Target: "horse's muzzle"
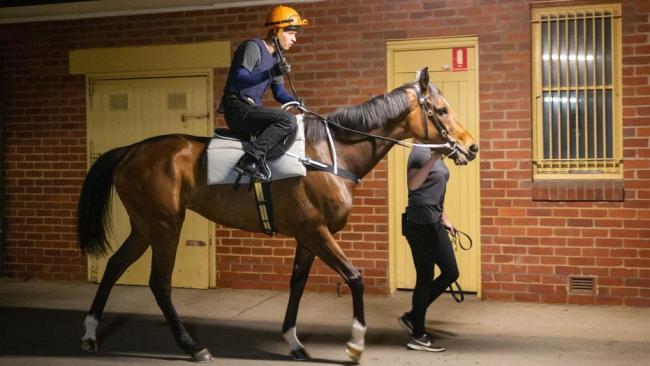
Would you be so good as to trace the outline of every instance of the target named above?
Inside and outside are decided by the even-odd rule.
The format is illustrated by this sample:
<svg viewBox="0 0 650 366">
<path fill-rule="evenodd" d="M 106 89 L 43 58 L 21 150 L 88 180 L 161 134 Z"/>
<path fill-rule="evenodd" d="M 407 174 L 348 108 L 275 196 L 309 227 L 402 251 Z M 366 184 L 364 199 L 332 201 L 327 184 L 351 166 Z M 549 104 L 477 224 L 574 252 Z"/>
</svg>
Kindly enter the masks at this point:
<svg viewBox="0 0 650 366">
<path fill-rule="evenodd" d="M 451 153 L 447 155 L 449 158 L 453 159 L 456 165 L 467 165 L 471 161 L 475 159 L 477 155 L 479 149 L 477 145 L 475 144 L 470 145 L 468 148 L 465 148 L 459 144 L 455 144 L 452 149 Z"/>
<path fill-rule="evenodd" d="M 477 144 L 473 144 L 469 146 L 467 156 L 469 160 L 470 161 L 474 160 L 476 157 L 479 150 L 479 148 Z"/>
</svg>

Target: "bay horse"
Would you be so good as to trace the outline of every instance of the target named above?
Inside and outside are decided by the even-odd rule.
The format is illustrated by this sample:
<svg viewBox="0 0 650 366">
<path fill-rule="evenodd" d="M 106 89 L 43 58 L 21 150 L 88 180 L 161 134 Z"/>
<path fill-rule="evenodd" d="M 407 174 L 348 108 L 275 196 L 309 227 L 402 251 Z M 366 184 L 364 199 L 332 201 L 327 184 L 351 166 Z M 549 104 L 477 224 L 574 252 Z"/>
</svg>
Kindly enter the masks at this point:
<svg viewBox="0 0 650 366">
<path fill-rule="evenodd" d="M 96 330 L 112 287 L 127 268 L 152 246 L 152 261 L 149 285 L 179 347 L 196 362 L 210 361 L 212 356 L 208 349 L 196 343 L 186 330 L 171 301 L 171 280 L 181 228 L 188 208 L 219 224 L 251 232 L 262 232 L 254 193 L 246 189 L 235 190 L 232 185 L 207 185 L 206 148 L 211 138 L 175 134 L 153 137 L 126 147 L 116 148 L 105 153 L 93 164 L 84 181 L 78 205 L 78 236 L 82 251 L 91 255 L 103 255 L 110 249 L 107 234 L 110 223 L 109 207 L 112 185 L 120 197 L 130 218 L 131 232 L 120 248 L 110 257 L 90 309 L 84 321 L 83 350 L 93 352 L 98 350 Z M 283 326 L 283 334 L 295 359 L 306 359 L 308 354 L 298 339 L 295 326 L 299 303 L 315 256 L 341 276 L 350 289 L 353 302 L 353 322 L 351 339 L 346 345 L 346 351 L 353 360 L 358 361 L 363 351 L 366 328 L 363 300 L 363 280 L 360 272 L 347 258 L 332 235 L 344 228 L 350 216 L 356 182 L 324 171 L 308 170 L 306 176 L 279 180 L 271 183 L 276 232 L 295 238 L 297 243 L 290 287 L 291 291 Z M 341 109 L 328 116 L 335 124 L 334 142 L 338 166 L 360 177 L 365 176 L 398 141 L 413 137 L 425 143 L 441 144 L 447 142 L 454 144 L 455 163 L 463 164 L 475 158 L 478 148 L 470 133 L 457 121 L 453 112 L 437 89 L 429 84 L 428 70 L 424 69 L 416 82 L 406 84 L 385 95 L 379 96 L 359 105 Z M 306 155 L 312 159 L 333 164 L 322 121 L 315 118 L 305 118 Z M 366 132 L 362 136 L 338 128 Z"/>
</svg>

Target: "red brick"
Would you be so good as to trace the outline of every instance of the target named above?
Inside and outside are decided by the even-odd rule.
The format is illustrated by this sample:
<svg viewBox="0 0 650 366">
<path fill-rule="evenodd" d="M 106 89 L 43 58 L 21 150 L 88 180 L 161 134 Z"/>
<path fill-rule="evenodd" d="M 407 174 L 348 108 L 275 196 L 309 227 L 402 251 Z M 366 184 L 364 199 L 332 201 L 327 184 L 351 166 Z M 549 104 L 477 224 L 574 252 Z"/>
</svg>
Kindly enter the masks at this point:
<svg viewBox="0 0 650 366">
<path fill-rule="evenodd" d="M 385 58 L 385 37 L 431 37 L 476 33 L 480 39 L 480 86 L 479 95 L 481 130 L 481 228 L 483 252 L 481 267 L 505 281 L 514 276 L 552 276 L 556 269 L 561 272 L 577 272 L 566 256 L 594 258 L 596 267 L 580 267 L 586 270 L 610 270 L 612 276 L 634 278 L 648 268 L 646 218 L 650 163 L 647 158 L 648 117 L 647 78 L 648 31 L 647 18 L 650 8 L 642 1 L 625 2 L 623 26 L 624 119 L 625 199 L 615 206 L 594 202 L 579 202 L 579 198 L 617 201 L 624 187 L 581 193 L 565 191 L 563 196 L 577 201 L 534 201 L 537 190 L 531 181 L 530 24 L 526 15 L 530 4 L 482 0 L 470 8 L 446 8 L 437 2 L 424 2 L 424 11 L 407 9 L 392 1 L 373 1 L 371 16 L 362 9 L 331 1 L 297 6 L 318 26 L 305 33 L 289 56 L 295 69 L 296 86 L 314 109 L 324 114 L 342 105 L 360 102 L 385 91 Z M 53 222 L 53 217 L 73 219 L 76 199 L 85 169 L 85 117 L 84 76 L 66 74 L 68 48 L 111 47 L 151 44 L 190 43 L 216 39 L 232 39 L 233 51 L 238 40 L 254 36 L 268 6 L 160 15 L 152 15 L 101 19 L 102 27 L 95 27 L 92 19 L 78 24 L 68 21 L 0 27 L 0 40 L 7 51 L 0 55 L 6 61 L 3 73 L 13 85 L 16 94 L 3 94 L 6 145 L 5 164 L 9 259 L 15 251 L 33 248 L 49 251 L 30 254 L 31 263 L 7 263 L 10 276 L 66 279 L 64 274 L 29 273 L 26 264 L 68 265 L 68 248 L 76 248 L 74 222 Z M 286 289 L 294 250 L 294 241 L 284 238 L 271 239 L 221 227 L 217 228 L 217 272 L 219 286 Z M 367 293 L 386 293 L 386 278 L 376 266 L 388 267 L 387 218 L 387 166 L 385 159 L 358 187 L 351 222 L 337 237 L 345 253 L 371 260 L 355 261 L 368 276 Z M 485 291 L 487 299 L 568 303 L 577 300 L 562 295 L 503 290 L 496 282 L 495 289 Z M 262 275 L 259 281 L 227 276 L 233 264 L 269 270 L 260 260 L 264 255 L 283 273 Z M 598 296 L 595 303 L 643 306 L 650 294 L 640 293 L 631 298 L 625 294 Z M 334 291 L 338 276 L 319 262 L 312 272 L 322 272 L 323 284 L 308 287 L 313 291 Z M 219 100 L 227 69 L 215 72 L 215 103 Z M 496 262 L 511 254 L 528 254 L 511 258 L 518 267 L 501 266 Z M 69 268 L 81 278 L 85 277 L 85 260 Z M 60 35 L 46 45 L 39 35 L 54 30 Z M 636 255 L 624 252 L 605 254 L 610 249 L 637 250 Z M 46 60 L 36 51 L 47 48 Z M 636 266 L 625 270 L 623 259 Z M 421 24 L 404 22 L 417 16 Z M 224 126 L 223 117 L 217 116 L 216 125 Z M 25 52 L 23 44 L 29 44 L 35 51 Z M 569 251 L 548 252 L 563 246 Z M 45 271 L 45 267 L 28 267 L 32 270 Z M 506 140 L 513 144 L 499 149 Z"/>
</svg>

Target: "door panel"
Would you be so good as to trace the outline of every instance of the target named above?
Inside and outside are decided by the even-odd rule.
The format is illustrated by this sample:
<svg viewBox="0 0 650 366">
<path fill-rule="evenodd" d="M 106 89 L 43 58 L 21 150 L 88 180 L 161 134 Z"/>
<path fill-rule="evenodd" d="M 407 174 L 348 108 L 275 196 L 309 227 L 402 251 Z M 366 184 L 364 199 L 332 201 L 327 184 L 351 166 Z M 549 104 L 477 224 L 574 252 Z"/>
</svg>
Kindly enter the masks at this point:
<svg viewBox="0 0 650 366">
<path fill-rule="evenodd" d="M 152 136 L 173 133 L 208 136 L 212 133 L 212 122 L 209 116 L 208 90 L 209 84 L 206 76 L 161 78 L 108 80 L 92 81 L 89 114 L 89 137 L 91 161 L 95 160 L 100 154 L 118 146 L 124 146 Z M 172 283 L 174 287 L 209 288 L 210 267 L 213 263 L 210 247 L 213 224 L 197 214 L 188 210 L 182 230 L 178 248 Z M 131 232 L 128 216 L 118 197 L 114 195 L 112 206 L 113 229 L 111 237 L 111 246 L 114 250 L 118 248 Z M 140 259 L 130 266 L 117 283 L 123 284 L 148 285 L 151 262 L 151 247 Z M 107 258 L 91 259 L 89 265 L 89 276 L 91 281 L 99 282 L 105 269 Z"/>
<path fill-rule="evenodd" d="M 478 139 L 478 104 L 476 98 L 476 74 L 474 70 L 474 48 L 468 48 L 468 71 L 447 71 L 451 61 L 452 47 L 430 50 L 400 51 L 395 53 L 393 78 L 395 87 L 415 80 L 416 70 L 429 65 L 431 83 L 436 84 L 449 102 L 461 123 Z M 475 242 L 471 250 L 465 251 L 459 248 L 454 248 L 460 271 L 460 284 L 465 291 L 478 291 L 480 279 L 480 208 L 479 191 L 480 187 L 479 174 L 480 163 L 478 159 L 465 166 L 458 167 L 448 158 L 445 162 L 450 171 L 450 179 L 448 183 L 445 201 L 445 211 L 454 225 L 471 236 Z M 395 148 L 391 151 L 389 159 L 391 163 L 390 169 L 395 171 L 391 178 L 391 183 L 394 187 L 390 203 L 394 208 L 395 215 L 403 212 L 408 202 L 408 194 L 406 182 L 406 165 L 410 149 Z M 405 238 L 399 234 L 392 237 L 395 253 L 395 272 L 397 288 L 413 288 L 415 284 L 415 272 L 409 246 Z M 424 65 L 421 60 L 436 60 Z M 392 218 L 391 223 L 400 222 Z"/>
</svg>

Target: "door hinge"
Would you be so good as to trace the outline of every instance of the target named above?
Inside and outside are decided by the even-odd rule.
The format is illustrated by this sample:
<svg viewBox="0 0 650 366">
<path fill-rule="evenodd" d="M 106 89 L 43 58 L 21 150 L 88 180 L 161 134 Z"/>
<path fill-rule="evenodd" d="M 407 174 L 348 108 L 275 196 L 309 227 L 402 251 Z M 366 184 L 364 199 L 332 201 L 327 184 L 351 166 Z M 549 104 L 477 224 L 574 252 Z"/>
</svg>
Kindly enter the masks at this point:
<svg viewBox="0 0 650 366">
<path fill-rule="evenodd" d="M 103 154 L 100 153 L 95 151 L 95 146 L 93 142 L 91 141 L 89 144 L 90 166 L 91 165 L 93 165 L 98 158 Z"/>
</svg>

